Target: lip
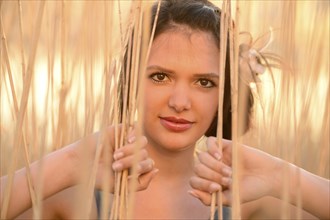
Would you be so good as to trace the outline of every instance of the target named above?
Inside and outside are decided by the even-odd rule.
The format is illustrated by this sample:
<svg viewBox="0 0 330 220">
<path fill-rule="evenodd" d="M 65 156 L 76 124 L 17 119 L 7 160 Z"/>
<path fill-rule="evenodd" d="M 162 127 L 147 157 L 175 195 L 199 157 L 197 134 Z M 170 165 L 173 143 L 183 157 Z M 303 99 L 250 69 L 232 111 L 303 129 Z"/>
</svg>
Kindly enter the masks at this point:
<svg viewBox="0 0 330 220">
<path fill-rule="evenodd" d="M 174 132 L 182 132 L 187 130 L 191 128 L 193 124 L 194 123 L 190 121 L 182 118 L 170 117 L 160 117 L 160 123 L 167 129 Z"/>
</svg>

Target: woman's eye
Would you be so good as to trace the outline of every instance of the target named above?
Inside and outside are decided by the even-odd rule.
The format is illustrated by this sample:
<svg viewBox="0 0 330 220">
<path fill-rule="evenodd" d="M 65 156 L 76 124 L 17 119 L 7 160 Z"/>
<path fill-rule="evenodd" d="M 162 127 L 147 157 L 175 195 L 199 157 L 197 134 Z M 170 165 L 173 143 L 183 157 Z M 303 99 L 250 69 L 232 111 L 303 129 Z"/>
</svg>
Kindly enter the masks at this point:
<svg viewBox="0 0 330 220">
<path fill-rule="evenodd" d="M 199 85 L 205 88 L 211 88 L 215 86 L 215 83 L 213 81 L 206 79 L 199 79 L 198 81 Z"/>
<path fill-rule="evenodd" d="M 165 78 L 168 78 L 166 74 L 164 73 L 155 73 L 151 75 L 150 74 L 150 78 L 155 81 L 158 82 L 163 82 L 167 79 Z"/>
</svg>

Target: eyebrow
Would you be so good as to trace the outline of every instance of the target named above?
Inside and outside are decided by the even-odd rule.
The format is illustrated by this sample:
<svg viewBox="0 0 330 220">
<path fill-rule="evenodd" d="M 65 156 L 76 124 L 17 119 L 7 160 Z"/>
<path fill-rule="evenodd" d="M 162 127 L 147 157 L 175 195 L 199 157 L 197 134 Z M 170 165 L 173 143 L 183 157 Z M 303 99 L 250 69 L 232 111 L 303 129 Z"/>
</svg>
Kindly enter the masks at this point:
<svg viewBox="0 0 330 220">
<path fill-rule="evenodd" d="M 175 72 L 175 71 L 168 69 L 162 67 L 157 65 L 152 65 L 147 67 L 147 70 L 156 70 L 167 73 L 172 74 L 176 73 Z M 193 77 L 198 78 L 204 78 L 202 77 L 211 78 L 218 79 L 219 77 L 219 75 L 215 73 L 211 73 L 213 72 L 209 73 L 197 73 L 193 74 Z"/>
<path fill-rule="evenodd" d="M 215 73 L 197 73 L 193 75 L 195 76 L 193 77 L 199 78 L 203 78 L 203 77 L 216 79 L 217 80 L 219 79 L 219 75 Z"/>
<path fill-rule="evenodd" d="M 157 65 L 150 65 L 152 66 L 148 66 L 147 69 L 148 70 L 158 70 L 162 72 L 170 73 L 174 73 L 174 71 L 172 70 L 167 69 Z"/>
</svg>

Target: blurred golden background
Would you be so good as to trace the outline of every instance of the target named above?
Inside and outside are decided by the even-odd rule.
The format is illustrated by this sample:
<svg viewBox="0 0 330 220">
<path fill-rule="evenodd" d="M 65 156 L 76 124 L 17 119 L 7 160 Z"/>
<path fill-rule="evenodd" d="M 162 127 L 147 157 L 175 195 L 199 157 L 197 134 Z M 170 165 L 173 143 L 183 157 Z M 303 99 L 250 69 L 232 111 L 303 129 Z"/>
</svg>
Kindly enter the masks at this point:
<svg viewBox="0 0 330 220">
<path fill-rule="evenodd" d="M 130 1 L 36 1 L 1 1 L 1 58 L 0 93 L 0 127 L 1 175 L 6 174 L 15 154 L 17 154 L 17 168 L 24 166 L 24 154 L 32 162 L 45 154 L 100 129 L 105 95 L 111 97 L 114 91 L 105 91 L 105 74 L 110 72 L 111 60 L 120 53 L 122 41 L 129 19 L 129 11 L 133 9 Z M 263 52 L 280 55 L 285 69 L 275 68 L 273 72 L 267 71 L 260 77 L 263 82 L 259 85 L 254 85 L 256 97 L 252 128 L 245 137 L 244 142 L 295 163 L 316 174 L 329 178 L 329 100 L 329 1 L 313 0 L 282 1 L 278 0 L 268 1 L 239 1 L 239 31 L 250 31 L 254 40 L 273 29 L 273 40 Z M 20 129 L 25 139 L 26 151 L 23 143 L 17 140 Z M 45 3 L 43 14 L 39 17 L 39 7 Z M 221 6 L 221 1 L 214 1 L 217 5 Z M 27 76 L 32 76 L 30 83 Z M 26 110 L 22 109 L 25 104 L 26 99 Z"/>
</svg>

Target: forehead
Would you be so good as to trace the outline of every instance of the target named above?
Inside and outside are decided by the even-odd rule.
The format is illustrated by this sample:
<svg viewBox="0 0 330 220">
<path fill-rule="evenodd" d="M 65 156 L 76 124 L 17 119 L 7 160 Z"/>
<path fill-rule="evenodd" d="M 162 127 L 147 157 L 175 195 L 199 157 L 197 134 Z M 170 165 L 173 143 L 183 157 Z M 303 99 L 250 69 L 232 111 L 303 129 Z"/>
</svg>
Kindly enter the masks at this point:
<svg viewBox="0 0 330 220">
<path fill-rule="evenodd" d="M 219 63 L 219 51 L 215 42 L 214 38 L 211 33 L 200 31 L 184 29 L 176 29 L 174 30 L 169 30 L 159 35 L 155 38 L 151 48 L 148 65 L 159 65 L 171 69 L 178 69 L 178 71 L 182 69 L 187 71 L 194 70 L 194 72 L 211 72 L 218 73 Z"/>
</svg>

